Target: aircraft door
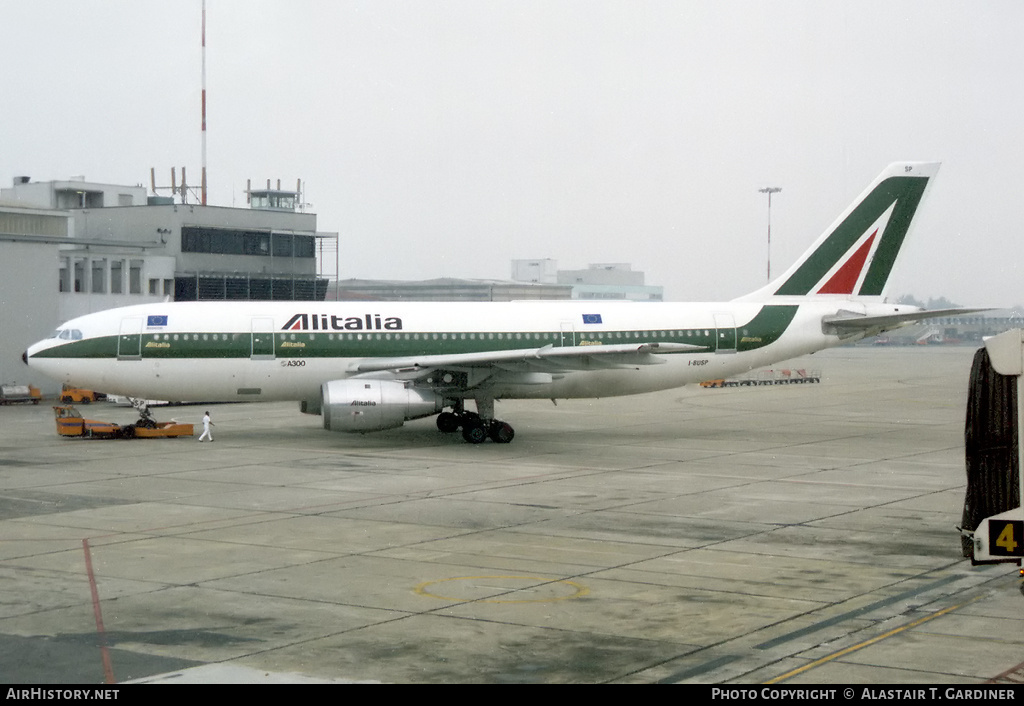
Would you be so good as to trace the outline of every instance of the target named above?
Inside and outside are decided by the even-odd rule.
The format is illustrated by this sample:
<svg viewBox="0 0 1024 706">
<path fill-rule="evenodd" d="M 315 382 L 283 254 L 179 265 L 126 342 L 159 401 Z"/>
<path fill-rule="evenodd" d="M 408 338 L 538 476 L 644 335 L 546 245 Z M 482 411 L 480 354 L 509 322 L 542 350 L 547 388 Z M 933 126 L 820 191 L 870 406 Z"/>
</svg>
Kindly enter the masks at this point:
<svg viewBox="0 0 1024 706">
<path fill-rule="evenodd" d="M 143 319 L 139 317 L 121 319 L 117 347 L 117 360 L 141 360 L 141 345 L 143 325 Z"/>
<path fill-rule="evenodd" d="M 275 358 L 274 319 L 267 317 L 254 317 L 251 321 L 252 340 L 251 353 L 251 359 L 256 360 L 270 360 Z"/>
<path fill-rule="evenodd" d="M 576 345 L 575 336 L 575 326 L 573 322 L 569 321 L 564 321 L 560 323 L 560 346 L 572 346 Z"/>
<path fill-rule="evenodd" d="M 737 338 L 734 317 L 730 314 L 723 314 L 715 313 L 714 318 L 716 329 L 716 353 L 735 353 L 737 348 Z"/>
</svg>

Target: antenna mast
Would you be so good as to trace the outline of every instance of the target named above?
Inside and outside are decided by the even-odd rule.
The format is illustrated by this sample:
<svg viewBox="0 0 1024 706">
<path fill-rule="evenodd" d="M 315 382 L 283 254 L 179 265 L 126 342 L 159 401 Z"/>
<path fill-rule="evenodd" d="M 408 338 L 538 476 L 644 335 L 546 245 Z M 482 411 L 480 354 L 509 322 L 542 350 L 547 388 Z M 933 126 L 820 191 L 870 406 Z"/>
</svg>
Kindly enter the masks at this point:
<svg viewBox="0 0 1024 706">
<path fill-rule="evenodd" d="M 201 32 L 202 46 L 202 76 L 201 99 L 202 120 L 201 124 L 202 138 L 201 146 L 202 152 L 201 197 L 201 205 L 207 205 L 207 146 L 206 139 L 207 135 L 206 114 L 206 41 L 205 37 L 206 21 L 206 0 L 202 0 L 202 28 Z"/>
</svg>

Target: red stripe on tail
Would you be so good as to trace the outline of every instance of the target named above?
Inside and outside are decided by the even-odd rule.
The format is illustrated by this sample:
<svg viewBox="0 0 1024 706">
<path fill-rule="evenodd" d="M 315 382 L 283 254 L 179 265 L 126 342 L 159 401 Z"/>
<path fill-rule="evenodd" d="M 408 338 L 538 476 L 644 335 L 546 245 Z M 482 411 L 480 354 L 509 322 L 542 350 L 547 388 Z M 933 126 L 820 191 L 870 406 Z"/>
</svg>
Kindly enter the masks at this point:
<svg viewBox="0 0 1024 706">
<path fill-rule="evenodd" d="M 852 294 L 863 268 L 875 237 L 878 233 L 877 229 L 862 245 L 818 291 L 819 294 Z"/>
</svg>

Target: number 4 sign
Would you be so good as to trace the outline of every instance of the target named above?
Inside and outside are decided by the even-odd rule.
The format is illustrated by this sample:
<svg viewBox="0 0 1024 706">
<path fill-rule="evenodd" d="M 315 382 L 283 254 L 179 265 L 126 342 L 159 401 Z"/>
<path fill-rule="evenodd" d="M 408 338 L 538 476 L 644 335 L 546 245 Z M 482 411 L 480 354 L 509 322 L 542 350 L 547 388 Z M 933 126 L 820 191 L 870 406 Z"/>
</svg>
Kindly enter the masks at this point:
<svg viewBox="0 0 1024 706">
<path fill-rule="evenodd" d="M 1003 520 L 994 518 L 989 520 L 989 554 L 995 556 L 1024 556 L 1024 522 L 1017 520 Z"/>
</svg>

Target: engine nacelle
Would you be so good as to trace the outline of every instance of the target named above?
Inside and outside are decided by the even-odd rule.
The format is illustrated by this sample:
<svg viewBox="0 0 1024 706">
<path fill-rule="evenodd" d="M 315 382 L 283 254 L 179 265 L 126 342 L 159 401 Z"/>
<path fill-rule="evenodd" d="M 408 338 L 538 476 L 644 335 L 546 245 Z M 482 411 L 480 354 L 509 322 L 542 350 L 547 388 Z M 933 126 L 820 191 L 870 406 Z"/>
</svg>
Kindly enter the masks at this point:
<svg viewBox="0 0 1024 706">
<path fill-rule="evenodd" d="M 443 410 L 444 399 L 433 391 L 420 389 L 399 381 L 368 379 L 347 379 L 330 381 L 322 385 L 322 411 L 324 428 L 333 431 L 356 432 L 378 431 L 402 426 L 406 421 L 432 415 Z"/>
</svg>

